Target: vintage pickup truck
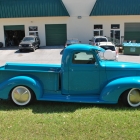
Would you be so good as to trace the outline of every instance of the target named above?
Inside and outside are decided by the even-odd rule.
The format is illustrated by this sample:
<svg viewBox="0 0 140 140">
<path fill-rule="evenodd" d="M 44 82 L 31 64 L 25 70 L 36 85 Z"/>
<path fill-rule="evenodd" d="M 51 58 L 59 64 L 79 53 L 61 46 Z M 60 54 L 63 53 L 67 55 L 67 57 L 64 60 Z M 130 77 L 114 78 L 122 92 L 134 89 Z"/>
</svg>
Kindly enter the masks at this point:
<svg viewBox="0 0 140 140">
<path fill-rule="evenodd" d="M 84 103 L 115 104 L 121 101 L 125 105 L 132 107 L 136 107 L 140 106 L 140 64 L 124 62 L 115 61 L 111 60 L 113 54 L 108 50 L 104 50 L 96 46 L 87 45 L 83 44 L 75 44 L 65 48 L 63 52 L 62 61 L 60 65 L 52 64 L 35 64 L 13 63 L 7 63 L 3 66 L 0 67 L 0 99 L 12 99 L 13 103 L 19 106 L 25 106 L 31 103 L 34 99 L 42 101 L 52 101 L 75 102 Z"/>
</svg>

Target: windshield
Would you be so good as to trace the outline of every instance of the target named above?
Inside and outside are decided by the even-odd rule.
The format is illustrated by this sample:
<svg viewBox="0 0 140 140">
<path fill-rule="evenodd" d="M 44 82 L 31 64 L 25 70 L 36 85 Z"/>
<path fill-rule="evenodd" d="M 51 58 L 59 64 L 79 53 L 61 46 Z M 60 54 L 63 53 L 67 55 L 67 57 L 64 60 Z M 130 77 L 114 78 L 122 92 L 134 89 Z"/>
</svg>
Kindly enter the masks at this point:
<svg viewBox="0 0 140 140">
<path fill-rule="evenodd" d="M 25 37 L 24 36 L 23 41 L 34 41 L 34 38 L 32 37 Z"/>
<path fill-rule="evenodd" d="M 107 39 L 105 38 L 98 38 L 94 41 L 97 42 L 107 42 Z"/>
</svg>

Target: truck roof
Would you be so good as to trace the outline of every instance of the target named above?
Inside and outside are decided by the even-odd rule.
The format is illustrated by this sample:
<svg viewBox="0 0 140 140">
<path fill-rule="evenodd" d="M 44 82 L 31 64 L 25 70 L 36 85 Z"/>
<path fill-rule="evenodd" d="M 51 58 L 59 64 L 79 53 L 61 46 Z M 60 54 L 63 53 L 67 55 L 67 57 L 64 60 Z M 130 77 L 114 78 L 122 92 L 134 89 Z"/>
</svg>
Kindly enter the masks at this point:
<svg viewBox="0 0 140 140">
<path fill-rule="evenodd" d="M 96 46 L 85 44 L 75 44 L 71 45 L 64 49 L 67 50 L 91 50 L 89 49 L 95 50 L 102 51 L 102 48 Z"/>
</svg>

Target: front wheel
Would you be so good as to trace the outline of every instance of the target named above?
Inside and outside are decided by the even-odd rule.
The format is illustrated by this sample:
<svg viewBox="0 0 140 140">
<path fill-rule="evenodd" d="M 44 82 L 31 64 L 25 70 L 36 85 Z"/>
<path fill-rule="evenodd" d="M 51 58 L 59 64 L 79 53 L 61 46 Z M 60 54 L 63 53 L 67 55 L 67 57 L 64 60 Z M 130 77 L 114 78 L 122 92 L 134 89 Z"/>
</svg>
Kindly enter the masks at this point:
<svg viewBox="0 0 140 140">
<path fill-rule="evenodd" d="M 11 93 L 11 98 L 14 104 L 18 105 L 19 106 L 25 106 L 31 103 L 31 102 L 33 98 L 33 94 L 31 90 L 31 89 L 28 88 L 24 86 L 18 86 L 14 88 L 13 89 Z"/>
<path fill-rule="evenodd" d="M 131 88 L 133 89 L 128 90 L 125 92 L 124 93 L 122 99 L 123 97 L 123 104 L 131 107 L 139 107 L 140 105 L 140 89 L 136 88 Z"/>
<path fill-rule="evenodd" d="M 32 49 L 32 52 L 35 52 L 35 45 Z"/>
</svg>

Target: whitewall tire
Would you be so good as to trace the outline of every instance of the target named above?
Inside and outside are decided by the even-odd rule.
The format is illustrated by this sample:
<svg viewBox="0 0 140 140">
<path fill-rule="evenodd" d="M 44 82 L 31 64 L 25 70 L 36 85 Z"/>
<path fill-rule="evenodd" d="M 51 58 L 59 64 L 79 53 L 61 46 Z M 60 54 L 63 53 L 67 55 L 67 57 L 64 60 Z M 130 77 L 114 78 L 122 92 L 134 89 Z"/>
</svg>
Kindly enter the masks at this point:
<svg viewBox="0 0 140 140">
<path fill-rule="evenodd" d="M 14 104 L 18 105 L 19 106 L 25 106 L 29 104 L 30 104 L 31 100 L 32 102 L 33 95 L 32 91 L 28 88 L 24 86 L 18 86 L 14 88 L 13 89 L 11 92 L 11 98 Z"/>
<path fill-rule="evenodd" d="M 128 105 L 132 107 L 136 107 L 140 106 L 140 89 L 134 88 L 133 88 L 128 92 L 127 97 L 127 99 Z"/>
</svg>

